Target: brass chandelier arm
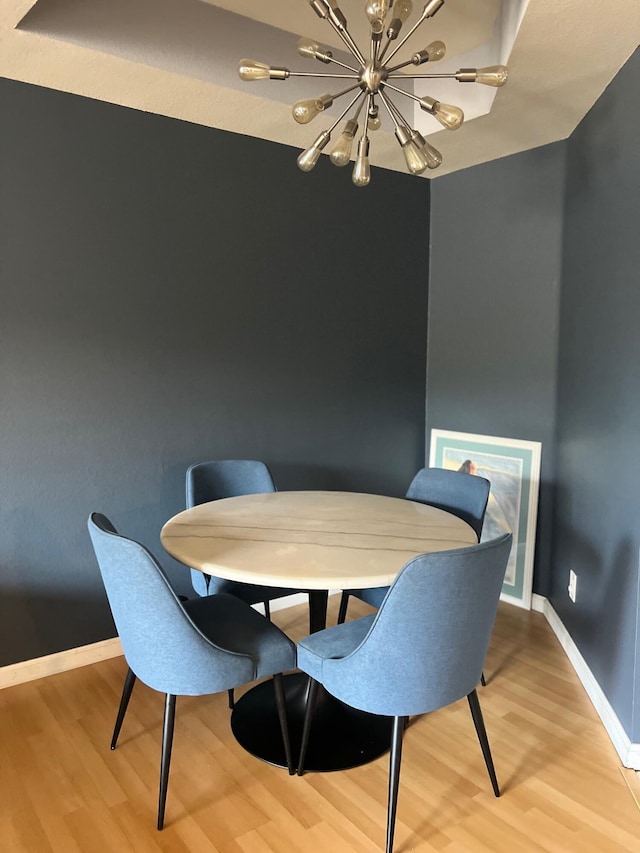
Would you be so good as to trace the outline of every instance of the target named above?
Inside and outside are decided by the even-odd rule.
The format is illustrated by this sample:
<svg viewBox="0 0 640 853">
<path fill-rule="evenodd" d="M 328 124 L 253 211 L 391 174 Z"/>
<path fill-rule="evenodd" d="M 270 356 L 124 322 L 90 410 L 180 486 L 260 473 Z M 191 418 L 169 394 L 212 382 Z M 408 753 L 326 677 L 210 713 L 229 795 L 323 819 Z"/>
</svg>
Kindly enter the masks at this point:
<svg viewBox="0 0 640 853">
<path fill-rule="evenodd" d="M 369 110 L 375 105 L 373 94 L 369 92 L 365 92 L 366 96 L 365 101 L 366 105 L 365 116 L 363 123 L 363 130 L 361 140 L 369 140 L 369 135 L 368 120 L 367 118 Z"/>
<path fill-rule="evenodd" d="M 334 2 L 330 2 L 330 0 L 309 0 L 311 6 L 319 17 L 329 22 L 332 27 L 358 61 L 363 65 L 365 64 L 364 58 L 355 42 L 348 31 L 347 26 L 347 21 L 344 15 Z"/>
<path fill-rule="evenodd" d="M 291 71 L 289 74 L 290 77 L 306 77 L 332 79 L 359 79 L 357 72 L 353 74 L 337 74 L 318 72 L 295 72 Z"/>
<path fill-rule="evenodd" d="M 430 0 L 426 4 L 420 17 L 418 20 L 398 43 L 387 58 L 387 62 L 391 60 L 395 54 L 399 51 L 425 20 L 434 16 L 444 4 L 445 0 Z"/>
<path fill-rule="evenodd" d="M 422 101 L 419 97 L 414 94 L 395 86 L 386 81 L 385 80 L 384 87 L 390 89 L 395 92 L 403 95 L 417 102 Z"/>
<path fill-rule="evenodd" d="M 342 120 L 361 97 L 365 96 L 355 115 L 356 120 L 359 115 L 366 98 L 366 92 L 360 91 L 352 100 L 328 130 L 331 135 L 333 131 Z M 339 98 L 339 95 L 334 96 Z M 340 93 L 345 94 L 346 92 Z"/>
<path fill-rule="evenodd" d="M 331 56 L 329 59 L 330 62 L 335 64 L 341 67 L 354 73 L 355 74 L 359 74 L 358 69 L 352 67 L 338 60 Z"/>
<path fill-rule="evenodd" d="M 363 66 L 366 62 L 356 43 L 346 29 L 343 31 L 338 28 L 334 27 L 337 33 L 342 39 L 353 55 Z"/>
<path fill-rule="evenodd" d="M 408 80 L 425 79 L 457 79 L 459 75 L 459 71 L 454 73 L 445 73 L 423 74 L 390 74 L 388 79 L 397 79 L 399 80 L 404 79 Z"/>
<path fill-rule="evenodd" d="M 446 51 L 445 45 L 439 41 L 435 41 L 422 50 L 413 53 L 411 57 L 406 61 L 390 67 L 386 67 L 387 75 L 390 75 L 397 71 L 412 65 L 417 66 L 423 65 L 426 62 L 433 62 L 444 58 Z"/>
<path fill-rule="evenodd" d="M 366 90 L 361 93 L 365 96 L 362 101 L 359 105 L 353 116 L 354 121 L 358 121 L 363 108 L 367 100 L 366 94 L 367 96 Z"/>
<path fill-rule="evenodd" d="M 399 41 L 387 58 L 388 63 L 393 57 L 404 45 L 415 32 L 422 23 L 427 19 L 424 10 L 422 14 L 418 20 L 409 30 L 404 37 L 404 38 Z"/>
<path fill-rule="evenodd" d="M 331 96 L 333 100 L 335 100 L 352 91 L 357 88 L 361 88 L 360 82 L 358 82 L 353 85 L 341 91 L 336 94 Z M 362 93 L 359 93 L 354 100 L 354 103 L 360 95 Z"/>
<path fill-rule="evenodd" d="M 363 65 L 365 65 L 366 61 L 363 56 L 354 40 L 348 31 L 345 19 L 344 24 L 334 20 L 334 15 L 328 14 L 325 19 L 327 20 L 334 30 L 345 44 L 354 57 Z"/>
<path fill-rule="evenodd" d="M 387 51 L 390 46 L 392 42 L 392 39 L 387 36 L 387 39 L 385 44 L 379 55 L 379 62 L 383 62 Z"/>
<path fill-rule="evenodd" d="M 390 75 L 399 70 L 413 64 L 413 59 L 409 59 L 409 60 L 387 69 L 387 73 Z"/>
<path fill-rule="evenodd" d="M 372 37 L 370 40 L 370 60 L 372 65 L 376 64 L 377 56 L 377 52 L 378 42 Z"/>
<path fill-rule="evenodd" d="M 409 123 L 393 102 L 382 90 L 379 94 L 396 127 L 400 124 L 404 125 L 408 129 L 412 129 Z"/>
<path fill-rule="evenodd" d="M 381 61 L 380 49 L 381 39 L 381 35 L 371 32 L 370 43 L 370 52 L 371 62 L 374 64 Z"/>
<path fill-rule="evenodd" d="M 393 108 L 392 107 L 394 106 L 388 97 L 383 93 L 385 92 L 380 91 L 379 94 L 382 101 L 389 114 L 390 117 L 396 128 L 397 128 L 399 123 Z M 398 110 L 398 115 L 403 118 L 399 112 Z"/>
</svg>

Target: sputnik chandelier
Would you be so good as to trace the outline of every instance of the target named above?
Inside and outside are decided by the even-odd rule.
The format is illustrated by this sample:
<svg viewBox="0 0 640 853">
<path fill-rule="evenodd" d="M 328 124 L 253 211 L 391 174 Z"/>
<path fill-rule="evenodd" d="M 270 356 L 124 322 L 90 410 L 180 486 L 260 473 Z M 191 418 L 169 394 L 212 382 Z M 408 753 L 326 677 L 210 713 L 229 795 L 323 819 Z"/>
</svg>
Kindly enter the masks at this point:
<svg viewBox="0 0 640 853">
<path fill-rule="evenodd" d="M 402 39 L 392 47 L 413 10 L 412 0 L 370 0 L 366 3 L 365 12 L 370 24 L 370 44 L 367 58 L 349 33 L 346 18 L 337 5 L 337 0 L 310 0 L 310 5 L 319 16 L 330 24 L 356 61 L 355 66 L 336 59 L 330 50 L 307 38 L 301 38 L 297 44 L 300 56 L 339 66 L 345 73 L 297 72 L 248 59 L 240 60 L 239 75 L 243 81 L 272 80 L 285 80 L 291 77 L 307 77 L 354 81 L 337 94 L 327 94 L 296 102 L 292 109 L 293 118 L 300 124 L 307 124 L 340 98 L 351 93 L 357 92 L 330 128 L 321 132 L 310 147 L 301 153 L 297 160 L 300 170 L 307 172 L 314 168 L 336 128 L 353 108 L 353 115 L 346 122 L 340 136 L 330 153 L 330 159 L 337 166 L 346 166 L 350 161 L 354 141 L 358 133 L 360 117 L 364 108 L 363 129 L 358 140 L 352 179 L 355 186 L 365 186 L 370 183 L 369 134 L 381 128 L 380 102 L 384 107 L 395 127 L 395 135 L 401 147 L 410 173 L 419 174 L 428 169 L 436 169 L 442 162 L 442 156 L 419 132 L 411 127 L 391 98 L 390 91 L 417 102 L 422 110 L 429 114 L 448 130 L 457 130 L 465 120 L 462 109 L 427 96 L 421 98 L 395 84 L 404 80 L 450 78 L 462 83 L 477 83 L 495 87 L 503 86 L 507 80 L 508 70 L 504 65 L 481 68 L 462 68 L 454 73 L 425 73 L 415 74 L 399 73 L 409 66 L 420 66 L 442 59 L 447 51 L 442 41 L 435 41 L 400 64 L 391 65 L 391 60 L 424 21 L 433 17 L 443 6 L 446 0 L 428 0 L 419 18 Z"/>
</svg>

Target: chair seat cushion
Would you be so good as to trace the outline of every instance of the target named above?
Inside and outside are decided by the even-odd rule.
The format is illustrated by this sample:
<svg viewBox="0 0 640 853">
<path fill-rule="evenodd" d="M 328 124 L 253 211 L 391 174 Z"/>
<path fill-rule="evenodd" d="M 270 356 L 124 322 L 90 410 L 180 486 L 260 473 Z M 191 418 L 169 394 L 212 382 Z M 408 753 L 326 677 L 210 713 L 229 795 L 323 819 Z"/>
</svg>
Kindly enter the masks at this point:
<svg viewBox="0 0 640 853">
<path fill-rule="evenodd" d="M 299 642 L 297 646 L 297 664 L 300 669 L 316 680 L 322 682 L 322 669 L 324 660 L 344 658 L 357 648 L 364 639 L 372 625 L 375 618 L 375 614 L 347 622 L 310 635 Z"/>
<path fill-rule="evenodd" d="M 254 678 L 258 679 L 264 676 L 293 669 L 296 663 L 295 645 L 280 629 L 248 605 L 234 596 L 225 594 L 216 594 L 188 601 L 184 604 L 184 608 L 191 620 L 204 636 L 218 647 L 230 652 L 250 656 L 254 662 Z"/>
</svg>

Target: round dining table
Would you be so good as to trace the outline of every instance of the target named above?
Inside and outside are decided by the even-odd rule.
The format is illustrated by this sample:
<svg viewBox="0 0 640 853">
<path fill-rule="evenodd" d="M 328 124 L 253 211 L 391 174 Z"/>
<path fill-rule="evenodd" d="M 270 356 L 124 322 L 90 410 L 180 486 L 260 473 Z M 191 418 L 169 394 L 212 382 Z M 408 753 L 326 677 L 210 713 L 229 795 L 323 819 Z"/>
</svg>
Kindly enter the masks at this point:
<svg viewBox="0 0 640 853">
<path fill-rule="evenodd" d="M 458 517 L 439 509 L 402 498 L 337 491 L 295 491 L 240 496 L 208 502 L 178 513 L 162 527 L 161 540 L 166 552 L 187 566 L 228 580 L 309 591 L 311 633 L 326 626 L 328 591 L 389 586 L 403 566 L 416 555 L 469 546 L 478 542 L 473 529 Z M 343 769 L 369 762 L 390 749 L 391 719 L 352 709 L 323 691 L 317 706 L 304 769 L 322 771 Z M 250 688 L 235 704 L 231 719 L 232 730 L 239 743 L 252 754 L 274 765 L 286 766 L 273 689 L 269 680 Z M 308 677 L 299 672 L 285 675 L 285 696 L 294 758 L 299 750 L 308 685 Z"/>
</svg>

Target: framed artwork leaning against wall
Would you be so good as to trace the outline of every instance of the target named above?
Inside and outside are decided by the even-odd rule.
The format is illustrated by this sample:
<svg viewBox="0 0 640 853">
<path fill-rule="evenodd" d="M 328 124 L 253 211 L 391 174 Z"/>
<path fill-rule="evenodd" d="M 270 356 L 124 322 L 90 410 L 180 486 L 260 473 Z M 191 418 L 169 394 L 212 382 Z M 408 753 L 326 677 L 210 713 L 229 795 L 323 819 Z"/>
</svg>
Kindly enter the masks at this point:
<svg viewBox="0 0 640 853">
<path fill-rule="evenodd" d="M 541 443 L 537 442 L 433 429 L 431 433 L 429 466 L 461 471 L 484 477 L 490 481 L 491 488 L 481 541 L 490 540 L 508 531 L 513 532 L 513 544 L 502 588 L 501 599 L 527 609 L 531 607 L 532 586 L 541 456 Z"/>
</svg>

